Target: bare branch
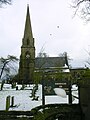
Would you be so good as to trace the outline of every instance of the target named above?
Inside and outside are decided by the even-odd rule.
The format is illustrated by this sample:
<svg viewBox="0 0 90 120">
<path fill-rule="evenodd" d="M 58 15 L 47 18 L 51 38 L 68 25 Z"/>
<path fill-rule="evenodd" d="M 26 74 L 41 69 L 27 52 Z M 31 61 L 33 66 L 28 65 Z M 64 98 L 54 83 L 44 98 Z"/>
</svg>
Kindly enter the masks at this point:
<svg viewBox="0 0 90 120">
<path fill-rule="evenodd" d="M 90 21 L 90 0 L 74 0 L 72 3 L 74 4 L 70 6 L 73 8 L 74 8 L 75 12 L 74 13 L 74 17 L 77 13 L 82 19 L 84 19 L 86 21 Z M 78 14 L 78 13 L 79 13 L 80 14 Z"/>
<path fill-rule="evenodd" d="M 7 4 L 11 5 L 12 1 L 13 0 L 0 0 L 0 7 L 2 7 L 2 5 L 7 5 Z"/>
<path fill-rule="evenodd" d="M 2 66 L 0 75 L 0 79 L 1 79 L 3 72 L 5 71 L 9 72 L 8 71 L 10 67 L 12 69 L 13 67 L 13 71 L 15 67 L 11 66 L 13 65 L 9 66 L 11 65 L 9 64 L 13 62 L 14 63 L 18 61 L 18 60 L 19 59 L 14 56 L 12 56 L 8 55 L 7 58 L 5 58 L 1 57 L 0 59 L 0 63 Z"/>
<path fill-rule="evenodd" d="M 13 0 L 0 0 L 0 4 L 11 4 L 11 1 Z"/>
<path fill-rule="evenodd" d="M 83 4 L 83 2 L 87 0 L 79 0 L 77 1 L 75 6 L 72 6 L 75 8 L 80 6 L 82 2 Z"/>
</svg>

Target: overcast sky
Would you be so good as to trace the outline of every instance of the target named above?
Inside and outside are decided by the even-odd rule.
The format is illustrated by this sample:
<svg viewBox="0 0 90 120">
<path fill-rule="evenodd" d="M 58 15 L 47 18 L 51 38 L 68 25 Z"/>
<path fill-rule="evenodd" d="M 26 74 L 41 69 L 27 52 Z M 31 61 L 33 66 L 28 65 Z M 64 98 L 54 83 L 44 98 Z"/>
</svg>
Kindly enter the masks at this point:
<svg viewBox="0 0 90 120">
<path fill-rule="evenodd" d="M 65 52 L 67 52 L 71 59 L 72 57 L 73 61 L 73 64 L 75 59 L 80 66 L 80 64 L 83 66 L 84 66 L 85 62 L 88 58 L 88 54 L 87 54 L 86 50 L 88 51 L 90 47 L 90 24 L 85 24 L 80 18 L 76 16 L 77 17 L 72 18 L 73 14 L 73 10 L 70 8 L 71 0 L 23 0 L 13 0 L 13 2 L 11 6 L 8 5 L 3 8 L 0 8 L 0 57 L 2 56 L 4 57 L 8 55 L 14 55 L 18 57 L 20 56 L 20 52 L 21 52 L 20 48 L 22 43 L 22 40 L 24 32 L 25 21 L 26 17 L 27 3 L 29 3 L 30 13 L 32 27 L 33 35 L 33 36 L 35 39 L 36 56 L 38 52 L 39 53 L 42 47 L 44 48 L 44 52 L 48 53 L 49 56 L 58 56 L 58 54 Z M 84 62 L 81 63 L 79 62 L 82 61 Z"/>
</svg>

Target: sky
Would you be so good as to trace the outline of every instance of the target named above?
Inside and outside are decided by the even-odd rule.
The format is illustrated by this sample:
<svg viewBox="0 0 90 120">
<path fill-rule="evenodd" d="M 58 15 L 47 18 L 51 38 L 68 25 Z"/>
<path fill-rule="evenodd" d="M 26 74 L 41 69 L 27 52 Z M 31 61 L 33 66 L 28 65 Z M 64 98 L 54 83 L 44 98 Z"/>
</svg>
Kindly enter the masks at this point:
<svg viewBox="0 0 90 120">
<path fill-rule="evenodd" d="M 21 51 L 22 39 L 24 34 L 25 20 L 26 18 L 27 4 L 29 4 L 31 22 L 32 26 L 33 36 L 35 39 L 36 56 L 40 51 L 43 46 L 45 52 L 50 56 L 57 56 L 61 53 L 67 52 L 70 59 L 71 58 L 72 59 L 70 64 L 73 66 L 81 66 L 81 67 L 85 66 L 86 62 L 89 58 L 87 51 L 89 51 L 90 47 L 90 23 L 86 23 L 77 16 L 76 15 L 73 19 L 73 14 L 74 14 L 73 10 L 70 6 L 71 2 L 71 0 L 62 0 L 64 1 L 58 0 L 13 0 L 12 5 L 3 6 L 3 8 L 0 8 L 0 57 L 5 57 L 8 55 L 14 55 L 18 57 L 19 58 Z"/>
</svg>

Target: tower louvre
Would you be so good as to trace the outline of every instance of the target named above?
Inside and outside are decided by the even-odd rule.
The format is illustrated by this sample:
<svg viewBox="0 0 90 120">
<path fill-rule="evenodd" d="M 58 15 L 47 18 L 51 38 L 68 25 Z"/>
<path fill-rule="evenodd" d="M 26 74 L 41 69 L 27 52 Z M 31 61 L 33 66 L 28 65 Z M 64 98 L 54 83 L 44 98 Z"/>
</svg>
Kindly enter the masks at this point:
<svg viewBox="0 0 90 120">
<path fill-rule="evenodd" d="M 22 40 L 21 53 L 20 57 L 19 70 L 19 82 L 22 83 L 27 83 L 25 84 L 29 83 L 32 83 L 33 81 L 33 76 L 35 64 L 35 53 L 34 40 L 32 32 L 32 28 L 31 23 L 29 9 L 29 5 L 27 5 L 27 9 L 26 20 L 25 24 L 24 35 Z"/>
</svg>

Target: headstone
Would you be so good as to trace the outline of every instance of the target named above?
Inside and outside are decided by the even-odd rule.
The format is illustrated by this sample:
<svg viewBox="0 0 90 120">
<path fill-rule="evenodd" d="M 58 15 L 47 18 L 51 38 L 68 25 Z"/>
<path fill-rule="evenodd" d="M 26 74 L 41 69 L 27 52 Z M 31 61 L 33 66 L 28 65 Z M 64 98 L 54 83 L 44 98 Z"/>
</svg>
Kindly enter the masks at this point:
<svg viewBox="0 0 90 120">
<path fill-rule="evenodd" d="M 8 111 L 10 106 L 10 96 L 7 96 L 6 101 L 6 111 Z"/>
<path fill-rule="evenodd" d="M 14 96 L 12 96 L 11 99 L 11 107 L 15 106 L 14 105 Z"/>
<path fill-rule="evenodd" d="M 16 90 L 18 90 L 18 86 L 16 86 Z"/>
</svg>

